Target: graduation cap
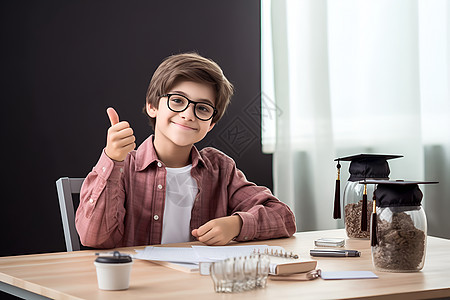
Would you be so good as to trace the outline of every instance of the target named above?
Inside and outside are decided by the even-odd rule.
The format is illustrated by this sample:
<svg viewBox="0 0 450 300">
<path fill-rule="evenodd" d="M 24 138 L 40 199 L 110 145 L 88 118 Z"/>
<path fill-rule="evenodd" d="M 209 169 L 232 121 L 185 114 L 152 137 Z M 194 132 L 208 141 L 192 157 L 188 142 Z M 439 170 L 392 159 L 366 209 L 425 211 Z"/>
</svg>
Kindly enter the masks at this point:
<svg viewBox="0 0 450 300">
<path fill-rule="evenodd" d="M 376 207 L 387 207 L 410 206 L 420 206 L 423 194 L 417 184 L 436 184 L 439 182 L 431 181 L 410 181 L 398 180 L 394 181 L 384 180 L 372 180 L 368 180 L 360 181 L 360 184 L 377 184 L 377 188 L 374 192 L 373 201 L 372 226 L 371 243 L 372 247 L 378 245 L 377 234 L 377 226 Z"/>
<path fill-rule="evenodd" d="M 340 200 L 340 167 L 341 169 L 340 161 L 350 161 L 349 171 L 350 175 L 348 181 L 358 181 L 368 179 L 389 179 L 390 169 L 387 160 L 403 157 L 403 155 L 373 154 L 359 154 L 338 158 L 333 161 L 337 161 L 337 175 L 335 192 L 334 209 L 333 215 L 334 219 L 341 219 Z M 363 196 L 361 226 L 361 231 L 367 231 L 367 188 L 365 185 Z"/>
</svg>

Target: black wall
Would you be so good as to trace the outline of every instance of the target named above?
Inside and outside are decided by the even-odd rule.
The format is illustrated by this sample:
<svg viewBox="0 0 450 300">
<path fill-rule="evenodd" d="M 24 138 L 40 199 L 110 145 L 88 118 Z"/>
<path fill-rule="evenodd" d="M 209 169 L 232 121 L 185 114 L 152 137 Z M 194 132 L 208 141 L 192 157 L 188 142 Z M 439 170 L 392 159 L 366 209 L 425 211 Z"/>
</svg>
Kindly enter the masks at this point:
<svg viewBox="0 0 450 300">
<path fill-rule="evenodd" d="M 1 111 L 2 163 L 0 227 L 2 231 L 0 256 L 59 251 L 65 251 L 65 247 L 55 183 L 60 176 L 84 177 L 95 164 L 105 144 L 108 119 L 105 111 L 108 106 L 115 107 L 121 119 L 131 123 L 139 144 L 152 132 L 142 111 L 148 83 L 158 64 L 169 55 L 186 51 L 196 51 L 220 64 L 228 78 L 235 86 L 236 92 L 227 114 L 199 146 L 213 145 L 234 158 L 249 180 L 272 188 L 271 155 L 262 155 L 260 141 L 260 8 L 259 0 L 245 1 L 180 1 L 10 1 L 1 3 L 1 39 L 2 107 Z"/>
</svg>

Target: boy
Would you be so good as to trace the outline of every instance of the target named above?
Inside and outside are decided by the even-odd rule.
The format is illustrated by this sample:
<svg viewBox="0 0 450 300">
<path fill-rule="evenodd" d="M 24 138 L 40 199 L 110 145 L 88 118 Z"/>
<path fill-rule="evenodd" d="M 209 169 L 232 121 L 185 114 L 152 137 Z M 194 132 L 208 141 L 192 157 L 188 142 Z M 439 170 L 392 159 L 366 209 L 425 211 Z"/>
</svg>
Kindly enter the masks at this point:
<svg viewBox="0 0 450 300">
<path fill-rule="evenodd" d="M 268 189 L 247 181 L 243 173 L 237 169 L 233 160 L 218 150 L 210 147 L 198 151 L 194 144 L 202 140 L 223 115 L 233 93 L 233 88 L 216 63 L 197 54 L 188 53 L 171 56 L 165 59 L 154 73 L 148 88 L 144 110 L 149 117 L 154 133 L 135 150 L 135 138 L 128 122 L 121 121 L 113 108 L 106 109 L 111 125 L 107 134 L 107 143 L 97 164 L 84 180 L 80 195 L 80 204 L 76 214 L 76 226 L 83 245 L 98 248 L 112 248 L 116 247 L 186 242 L 196 239 L 208 245 L 224 245 L 233 240 L 242 241 L 292 236 L 296 229 L 294 215 L 286 205 L 274 197 Z"/>
</svg>

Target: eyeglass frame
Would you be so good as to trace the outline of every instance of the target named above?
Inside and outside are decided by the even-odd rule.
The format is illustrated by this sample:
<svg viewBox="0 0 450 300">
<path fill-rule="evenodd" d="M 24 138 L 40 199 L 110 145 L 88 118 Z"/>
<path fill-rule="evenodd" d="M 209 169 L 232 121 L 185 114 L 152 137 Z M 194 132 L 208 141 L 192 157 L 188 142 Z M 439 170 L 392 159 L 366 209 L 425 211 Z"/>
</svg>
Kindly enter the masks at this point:
<svg viewBox="0 0 450 300">
<path fill-rule="evenodd" d="M 193 111 L 196 118 L 202 121 L 208 121 L 212 119 L 218 112 L 216 108 L 212 105 L 206 102 L 198 101 L 194 101 L 190 100 L 187 96 L 181 94 L 175 93 L 170 93 L 162 95 L 161 94 L 160 98 L 167 97 L 167 106 L 171 111 L 176 112 L 182 112 L 186 110 L 192 102 L 193 105 L 194 103 L 194 107 Z M 169 102 L 171 96 L 180 96 L 184 98 L 188 101 L 188 103 L 184 109 L 178 111 L 171 108 Z M 200 103 L 201 104 L 207 105 L 213 108 L 213 112 L 211 116 L 207 119 L 203 119 L 197 116 L 196 109 L 196 105 Z"/>
</svg>

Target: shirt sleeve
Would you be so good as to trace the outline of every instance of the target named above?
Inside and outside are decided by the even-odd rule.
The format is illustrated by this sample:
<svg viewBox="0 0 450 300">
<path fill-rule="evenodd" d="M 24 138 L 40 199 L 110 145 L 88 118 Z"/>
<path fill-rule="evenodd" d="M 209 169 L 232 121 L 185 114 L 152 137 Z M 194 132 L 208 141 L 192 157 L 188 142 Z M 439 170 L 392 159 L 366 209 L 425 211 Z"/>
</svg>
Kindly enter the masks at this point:
<svg viewBox="0 0 450 300">
<path fill-rule="evenodd" d="M 109 158 L 104 151 L 103 151 L 97 164 L 84 180 L 80 193 L 80 203 L 76 213 L 75 224 L 82 244 L 86 246 L 97 248 L 112 248 L 117 247 L 122 238 L 124 230 L 124 220 L 125 210 L 124 206 L 125 196 L 122 178 L 124 162 L 116 162 Z"/>
<path fill-rule="evenodd" d="M 259 186 L 246 180 L 244 175 L 233 163 L 228 186 L 229 200 L 229 209 L 231 209 L 233 215 L 239 215 L 243 222 L 240 234 L 234 239 L 238 241 L 244 241 L 256 239 L 260 240 L 292 236 L 296 232 L 295 218 L 293 213 L 289 207 L 274 196 L 267 187 Z"/>
</svg>

